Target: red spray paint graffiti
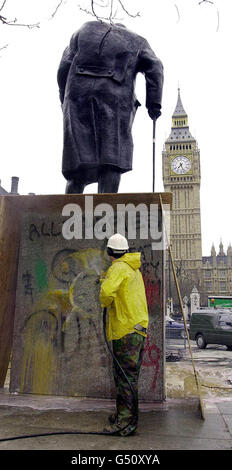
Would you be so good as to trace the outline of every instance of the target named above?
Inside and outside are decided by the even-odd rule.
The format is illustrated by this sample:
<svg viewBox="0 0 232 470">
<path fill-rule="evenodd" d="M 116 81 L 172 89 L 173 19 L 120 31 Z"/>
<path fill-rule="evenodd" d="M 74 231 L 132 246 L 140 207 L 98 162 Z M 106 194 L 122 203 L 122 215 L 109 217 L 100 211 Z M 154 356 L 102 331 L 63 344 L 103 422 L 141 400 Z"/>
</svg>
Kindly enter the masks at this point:
<svg viewBox="0 0 232 470">
<path fill-rule="evenodd" d="M 158 282 L 155 283 L 151 282 L 152 283 L 146 282 L 145 285 L 146 296 L 149 309 L 150 310 L 154 310 L 154 308 L 156 303 L 159 302 L 159 290 L 160 290 Z"/>
<path fill-rule="evenodd" d="M 156 345 L 152 344 L 150 344 L 150 338 L 148 334 L 146 344 L 144 350 L 143 356 L 142 365 L 146 367 L 150 367 L 154 366 L 155 371 L 154 378 L 152 384 L 152 391 L 154 391 L 156 386 L 157 379 L 159 371 L 160 351 L 160 350 Z M 155 354 L 155 358 L 153 354 L 153 352 L 154 350 Z"/>
<path fill-rule="evenodd" d="M 144 282 L 147 301 L 149 314 L 153 316 L 156 312 L 159 312 L 162 307 L 161 290 L 161 285 L 160 280 L 156 274 L 154 279 L 154 269 L 151 270 L 151 272 L 143 269 L 142 274 Z"/>
<path fill-rule="evenodd" d="M 154 316 L 155 312 L 161 310 L 160 285 L 159 280 L 156 275 L 156 278 L 154 282 L 154 272 L 143 272 L 143 278 L 144 282 L 147 301 L 149 316 Z M 143 357 L 142 365 L 145 367 L 154 367 L 155 372 L 152 384 L 152 391 L 155 391 L 156 385 L 160 364 L 160 359 L 161 353 L 159 348 L 154 344 L 150 344 L 150 337 L 148 334 L 144 350 Z"/>
</svg>

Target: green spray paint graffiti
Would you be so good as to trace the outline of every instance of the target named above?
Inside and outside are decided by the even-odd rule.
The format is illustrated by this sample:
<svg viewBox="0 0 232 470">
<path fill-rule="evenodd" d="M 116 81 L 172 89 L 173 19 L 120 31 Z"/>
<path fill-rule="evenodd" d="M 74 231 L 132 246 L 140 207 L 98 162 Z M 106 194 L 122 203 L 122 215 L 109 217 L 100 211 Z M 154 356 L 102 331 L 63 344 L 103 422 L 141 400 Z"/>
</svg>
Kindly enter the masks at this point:
<svg viewBox="0 0 232 470">
<path fill-rule="evenodd" d="M 50 270 L 42 258 L 38 258 L 34 263 L 34 273 L 36 293 L 33 308 L 25 320 L 23 331 L 23 352 L 20 387 L 20 392 L 48 394 L 57 393 L 62 385 L 58 379 L 60 374 L 65 377 L 64 370 L 67 375 L 67 361 L 71 370 L 69 382 L 74 382 L 73 391 L 75 387 L 75 371 L 78 367 L 78 362 L 80 358 L 80 342 L 82 337 L 88 335 L 97 342 L 101 359 L 102 354 L 101 350 L 101 327 L 99 330 L 99 320 L 101 313 L 101 308 L 99 300 L 100 278 L 101 274 L 106 271 L 109 261 L 101 250 L 88 248 L 88 249 L 78 251 L 65 249 L 54 254 Z"/>
<path fill-rule="evenodd" d="M 35 277 L 37 284 L 38 289 L 40 292 L 48 288 L 47 269 L 47 267 L 45 261 L 41 259 L 37 260 L 39 261 L 36 261 L 34 269 L 35 275 Z"/>
</svg>

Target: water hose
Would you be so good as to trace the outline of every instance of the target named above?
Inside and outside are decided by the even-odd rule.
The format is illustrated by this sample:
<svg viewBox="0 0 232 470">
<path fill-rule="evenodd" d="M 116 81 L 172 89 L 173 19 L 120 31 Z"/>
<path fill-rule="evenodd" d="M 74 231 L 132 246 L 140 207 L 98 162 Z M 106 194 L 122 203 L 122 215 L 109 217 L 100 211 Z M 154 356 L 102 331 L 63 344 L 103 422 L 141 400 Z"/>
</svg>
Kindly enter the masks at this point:
<svg viewBox="0 0 232 470">
<path fill-rule="evenodd" d="M 58 435 L 76 435 L 80 434 L 85 435 L 101 435 L 108 436 L 119 435 L 119 433 L 123 431 L 131 424 L 131 420 L 123 427 L 111 432 L 83 431 L 60 431 L 48 433 L 42 433 L 21 435 L 5 438 L 0 438 L 0 442 L 3 442 L 24 439 L 42 437 Z M 108 349 L 115 363 L 120 370 L 127 382 L 130 387 L 131 391 L 133 395 L 134 404 L 136 412 L 136 414 L 138 410 L 138 406 L 136 394 L 132 384 L 131 383 L 125 372 L 119 363 L 113 352 L 110 347 L 106 335 L 106 320 L 107 310 L 108 309 L 104 308 L 103 313 L 103 333 L 105 342 Z"/>
</svg>

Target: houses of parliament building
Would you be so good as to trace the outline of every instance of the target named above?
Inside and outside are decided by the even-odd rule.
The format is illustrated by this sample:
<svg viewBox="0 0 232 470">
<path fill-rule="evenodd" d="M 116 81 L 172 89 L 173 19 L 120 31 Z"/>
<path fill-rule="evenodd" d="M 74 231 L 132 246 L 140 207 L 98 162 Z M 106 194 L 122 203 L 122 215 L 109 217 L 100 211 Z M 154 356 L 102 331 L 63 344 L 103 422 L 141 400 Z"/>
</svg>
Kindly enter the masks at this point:
<svg viewBox="0 0 232 470">
<path fill-rule="evenodd" d="M 232 296 L 232 248 L 230 244 L 225 252 L 222 241 L 217 252 L 213 244 L 210 256 L 202 256 L 201 219 L 200 192 L 201 173 L 200 162 L 200 151 L 196 140 L 189 131 L 188 116 L 183 106 L 179 88 L 178 91 L 178 100 L 172 118 L 172 125 L 170 135 L 166 140 L 162 154 L 163 178 L 164 191 L 173 193 L 173 205 L 171 213 L 170 238 L 175 264 L 183 296 L 189 297 L 193 287 L 197 288 L 201 296 L 201 305 L 207 305 L 208 295 Z M 172 297 L 171 284 L 169 279 L 168 297 Z M 170 268 L 167 277 L 170 278 Z"/>
</svg>

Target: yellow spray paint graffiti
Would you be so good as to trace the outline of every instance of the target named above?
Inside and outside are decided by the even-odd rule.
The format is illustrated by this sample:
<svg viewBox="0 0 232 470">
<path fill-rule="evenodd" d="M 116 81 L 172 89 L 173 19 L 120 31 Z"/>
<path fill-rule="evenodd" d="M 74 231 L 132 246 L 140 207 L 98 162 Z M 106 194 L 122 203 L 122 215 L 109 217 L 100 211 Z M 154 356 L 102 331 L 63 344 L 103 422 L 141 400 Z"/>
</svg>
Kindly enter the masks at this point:
<svg viewBox="0 0 232 470">
<path fill-rule="evenodd" d="M 39 286 L 36 296 L 36 301 L 33 305 L 33 310 L 26 318 L 23 330 L 24 342 L 23 358 L 22 362 L 20 392 L 26 392 L 46 394 L 58 393 L 59 383 L 59 370 L 67 360 L 71 360 L 76 350 L 78 338 L 80 333 L 81 325 L 94 326 L 94 322 L 101 314 L 101 309 L 98 297 L 100 286 L 99 277 L 107 268 L 108 260 L 102 250 L 89 248 L 78 252 L 73 250 L 63 250 L 54 256 L 49 277 L 44 265 L 40 259 L 40 265 L 47 277 L 46 284 L 38 271 L 38 261 L 37 265 L 37 278 L 39 278 Z M 61 284 L 63 288 L 56 288 Z"/>
<path fill-rule="evenodd" d="M 21 376 L 21 381 L 20 392 L 25 391 L 25 384 L 28 385 L 31 381 L 31 389 L 42 394 L 48 392 L 51 388 L 53 379 L 57 369 L 57 363 L 55 355 L 53 353 L 54 343 L 58 327 L 57 318 L 46 310 L 41 310 L 31 315 L 26 321 L 25 330 L 24 355 Z"/>
</svg>

